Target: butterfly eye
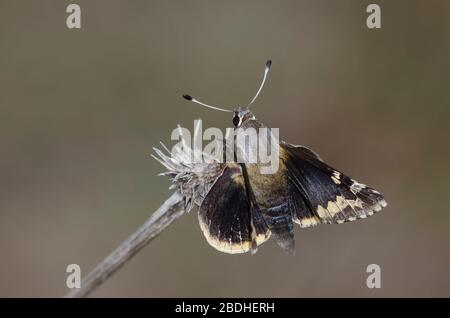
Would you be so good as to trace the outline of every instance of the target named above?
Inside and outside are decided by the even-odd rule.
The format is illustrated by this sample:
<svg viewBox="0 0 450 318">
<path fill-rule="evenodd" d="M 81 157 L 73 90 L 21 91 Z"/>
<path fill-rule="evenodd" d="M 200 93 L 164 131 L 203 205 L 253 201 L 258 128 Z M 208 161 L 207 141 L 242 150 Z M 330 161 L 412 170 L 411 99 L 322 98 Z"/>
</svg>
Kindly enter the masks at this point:
<svg viewBox="0 0 450 318">
<path fill-rule="evenodd" d="M 236 128 L 239 124 L 240 122 L 240 120 L 239 116 L 235 115 L 233 118 L 233 123 Z"/>
</svg>

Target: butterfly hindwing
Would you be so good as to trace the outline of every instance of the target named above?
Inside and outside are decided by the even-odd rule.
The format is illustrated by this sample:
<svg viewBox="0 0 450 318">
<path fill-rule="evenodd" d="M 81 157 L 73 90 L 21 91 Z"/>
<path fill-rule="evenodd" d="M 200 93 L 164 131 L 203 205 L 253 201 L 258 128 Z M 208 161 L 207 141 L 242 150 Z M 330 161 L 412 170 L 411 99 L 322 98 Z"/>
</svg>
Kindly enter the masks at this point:
<svg viewBox="0 0 450 318">
<path fill-rule="evenodd" d="M 261 244 L 269 238 L 270 234 L 256 206 L 248 198 L 241 167 L 235 163 L 226 164 L 222 175 L 217 179 L 200 206 L 198 215 L 201 228 L 209 244 L 220 251 L 228 253 L 243 253 L 256 250 L 257 245 Z"/>
<path fill-rule="evenodd" d="M 295 146 L 284 143 L 281 144 L 282 158 L 286 165 L 288 171 L 287 175 L 293 187 L 290 200 L 294 202 L 293 219 L 303 227 L 311 226 L 321 223 L 342 223 L 359 219 L 364 218 L 380 210 L 387 205 L 382 195 L 377 191 L 352 179 L 327 165 L 313 151 L 301 146 Z M 295 199 L 296 195 L 301 197 L 303 200 L 299 198 Z"/>
</svg>

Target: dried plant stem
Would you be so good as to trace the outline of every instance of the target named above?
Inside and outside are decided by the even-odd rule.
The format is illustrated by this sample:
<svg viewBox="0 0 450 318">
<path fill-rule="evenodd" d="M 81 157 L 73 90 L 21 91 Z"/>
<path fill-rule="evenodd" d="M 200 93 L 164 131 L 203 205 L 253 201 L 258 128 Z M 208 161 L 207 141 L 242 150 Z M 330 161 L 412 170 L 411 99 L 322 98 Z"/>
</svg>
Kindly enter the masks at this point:
<svg viewBox="0 0 450 318">
<path fill-rule="evenodd" d="M 184 200 L 182 194 L 177 190 L 172 196 L 160 206 L 140 228 L 124 241 L 108 256 L 96 266 L 94 270 L 89 273 L 81 282 L 81 288 L 72 290 L 64 297 L 73 298 L 84 297 L 91 293 L 94 289 L 102 284 L 134 255 L 184 213 Z"/>
</svg>

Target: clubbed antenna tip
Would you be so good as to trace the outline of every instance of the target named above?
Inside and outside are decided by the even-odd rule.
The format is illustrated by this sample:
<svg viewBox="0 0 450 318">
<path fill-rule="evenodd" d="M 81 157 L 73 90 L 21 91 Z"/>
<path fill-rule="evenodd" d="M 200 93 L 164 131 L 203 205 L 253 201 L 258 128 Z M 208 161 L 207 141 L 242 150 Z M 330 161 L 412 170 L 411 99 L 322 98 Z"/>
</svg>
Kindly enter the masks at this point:
<svg viewBox="0 0 450 318">
<path fill-rule="evenodd" d="M 256 94 L 247 107 L 249 108 L 252 103 L 253 105 L 253 103 L 256 99 L 260 93 L 264 85 L 267 78 L 267 76 L 269 72 L 272 62 L 271 60 L 267 60 L 266 63 L 264 72 L 264 76 L 259 88 Z"/>
<path fill-rule="evenodd" d="M 187 100 L 198 104 L 209 108 L 226 112 L 234 112 L 231 110 L 223 109 L 218 107 L 212 106 L 201 102 L 197 100 L 191 96 L 186 94 L 182 95 L 182 97 Z"/>
</svg>

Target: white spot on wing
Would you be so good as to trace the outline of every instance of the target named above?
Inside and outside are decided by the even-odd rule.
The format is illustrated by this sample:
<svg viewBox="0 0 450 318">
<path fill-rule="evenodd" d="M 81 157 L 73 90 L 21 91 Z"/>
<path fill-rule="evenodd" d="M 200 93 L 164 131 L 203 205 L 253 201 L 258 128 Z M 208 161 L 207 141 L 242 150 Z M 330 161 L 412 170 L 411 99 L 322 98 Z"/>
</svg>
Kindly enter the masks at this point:
<svg viewBox="0 0 450 318">
<path fill-rule="evenodd" d="M 352 183 L 353 182 L 350 188 L 351 192 L 355 194 L 359 193 L 362 189 L 366 188 L 366 185 L 363 184 L 358 182 L 357 181 L 352 179 Z"/>
</svg>

